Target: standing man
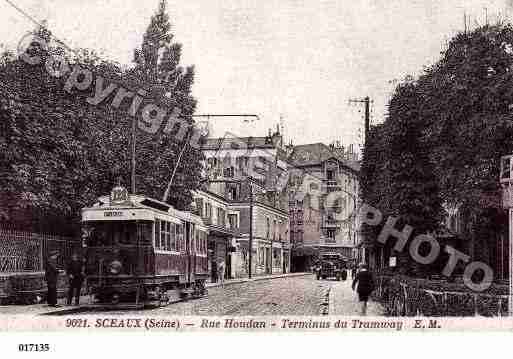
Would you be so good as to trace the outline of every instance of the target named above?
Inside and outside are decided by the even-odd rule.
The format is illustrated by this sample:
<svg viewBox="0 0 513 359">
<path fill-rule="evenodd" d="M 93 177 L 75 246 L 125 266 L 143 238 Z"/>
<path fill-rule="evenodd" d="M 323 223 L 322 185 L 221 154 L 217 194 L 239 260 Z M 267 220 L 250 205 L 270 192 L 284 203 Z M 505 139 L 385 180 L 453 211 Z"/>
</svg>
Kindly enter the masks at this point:
<svg viewBox="0 0 513 359">
<path fill-rule="evenodd" d="M 361 305 L 361 315 L 365 316 L 367 311 L 367 303 L 370 295 L 374 289 L 374 282 L 372 274 L 368 270 L 366 265 L 362 263 L 359 266 L 360 269 L 353 280 L 352 286 L 353 292 L 356 288 L 358 294 Z"/>
<path fill-rule="evenodd" d="M 57 250 L 50 253 L 45 266 L 45 280 L 47 283 L 47 301 L 49 306 L 54 307 L 58 307 L 57 302 L 57 284 L 59 273 L 57 266 L 57 259 L 59 254 Z"/>
<path fill-rule="evenodd" d="M 221 285 L 224 289 L 224 285 L 225 267 L 225 261 L 223 260 L 221 260 L 218 265 L 218 277 L 220 280 Z"/>
<path fill-rule="evenodd" d="M 83 268 L 83 264 L 79 257 L 77 253 L 73 253 L 71 260 L 68 264 L 66 270 L 68 278 L 69 286 L 68 294 L 67 299 L 67 305 L 71 305 L 73 297 L 75 297 L 75 306 L 78 306 L 80 298 L 82 284 L 84 279 Z"/>
</svg>

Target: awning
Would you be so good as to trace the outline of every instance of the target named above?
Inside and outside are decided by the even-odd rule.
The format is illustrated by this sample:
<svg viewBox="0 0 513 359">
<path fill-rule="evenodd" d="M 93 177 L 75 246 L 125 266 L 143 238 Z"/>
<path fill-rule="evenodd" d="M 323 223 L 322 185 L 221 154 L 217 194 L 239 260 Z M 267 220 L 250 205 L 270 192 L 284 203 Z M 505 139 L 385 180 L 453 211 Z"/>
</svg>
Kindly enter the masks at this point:
<svg viewBox="0 0 513 359">
<path fill-rule="evenodd" d="M 237 236 L 237 232 L 235 231 L 222 226 L 212 225 L 212 224 L 207 226 L 208 232 L 214 235 L 215 235 L 223 237 L 227 237 L 229 238 Z"/>
<path fill-rule="evenodd" d="M 317 255 L 318 253 L 318 249 L 314 247 L 298 247 L 292 249 L 292 253 L 296 256 L 308 256 Z"/>
</svg>

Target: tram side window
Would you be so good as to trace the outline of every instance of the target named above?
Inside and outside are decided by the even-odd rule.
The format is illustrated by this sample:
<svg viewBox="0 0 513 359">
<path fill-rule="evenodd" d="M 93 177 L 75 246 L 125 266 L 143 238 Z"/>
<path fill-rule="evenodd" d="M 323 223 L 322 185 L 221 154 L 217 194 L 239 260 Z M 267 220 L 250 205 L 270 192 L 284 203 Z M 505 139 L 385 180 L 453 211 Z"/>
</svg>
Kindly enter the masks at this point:
<svg viewBox="0 0 513 359">
<path fill-rule="evenodd" d="M 179 251 L 183 250 L 181 248 L 181 242 L 179 236 L 179 224 L 175 224 L 174 227 L 174 231 L 175 239 L 177 243 L 177 250 Z"/>
<path fill-rule="evenodd" d="M 160 222 L 162 222 L 158 219 L 156 219 L 155 224 L 155 247 L 156 249 L 160 249 L 160 248 L 161 226 Z"/>
<path fill-rule="evenodd" d="M 202 249 L 202 253 L 205 254 L 207 253 L 207 236 L 205 232 L 200 232 L 201 236 Z"/>
<path fill-rule="evenodd" d="M 168 251 L 172 250 L 171 243 L 171 223 L 169 222 L 167 222 L 167 226 L 166 243 L 166 250 Z"/>
<path fill-rule="evenodd" d="M 159 249 L 161 250 L 165 250 L 166 234 L 167 236 L 166 225 L 166 221 L 161 221 L 161 233 L 159 245 Z"/>
<path fill-rule="evenodd" d="M 181 224 L 177 224 L 175 227 L 176 231 L 175 230 L 176 236 L 176 238 L 182 251 L 184 250 L 183 235 L 183 228 Z"/>
<path fill-rule="evenodd" d="M 174 241 L 175 236 L 174 235 L 174 224 L 167 221 L 161 220 L 156 220 L 155 241 L 155 249 L 160 250 L 168 251 L 175 250 L 174 247 L 175 246 Z"/>
<path fill-rule="evenodd" d="M 170 232 L 170 250 L 175 251 L 177 251 L 178 250 L 177 245 L 177 239 L 175 233 L 175 226 L 177 226 L 173 223 L 171 223 Z"/>
</svg>

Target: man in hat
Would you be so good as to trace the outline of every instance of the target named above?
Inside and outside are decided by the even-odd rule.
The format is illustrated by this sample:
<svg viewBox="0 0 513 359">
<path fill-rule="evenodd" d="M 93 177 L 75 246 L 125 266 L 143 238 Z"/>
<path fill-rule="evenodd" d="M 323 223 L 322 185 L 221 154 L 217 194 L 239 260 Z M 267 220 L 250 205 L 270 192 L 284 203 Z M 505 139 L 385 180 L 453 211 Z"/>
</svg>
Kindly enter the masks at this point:
<svg viewBox="0 0 513 359">
<path fill-rule="evenodd" d="M 365 316 L 367 311 L 367 303 L 370 295 L 374 289 L 374 282 L 373 278 L 372 273 L 368 271 L 367 266 L 362 262 L 359 266 L 359 270 L 354 279 L 353 278 L 352 289 L 355 290 L 355 286 L 357 291 L 361 305 L 361 315 Z"/>
<path fill-rule="evenodd" d="M 47 283 L 48 292 L 47 295 L 47 299 L 48 305 L 53 307 L 57 307 L 57 284 L 59 273 L 57 266 L 57 259 L 59 254 L 58 251 L 51 251 L 49 255 L 45 268 L 45 280 Z"/>
<path fill-rule="evenodd" d="M 82 284 L 84 279 L 83 270 L 83 264 L 79 257 L 77 253 L 73 253 L 71 260 L 67 265 L 66 272 L 68 277 L 69 287 L 67 299 L 67 305 L 71 305 L 73 297 L 75 297 L 75 306 L 78 306 L 80 298 Z"/>
</svg>

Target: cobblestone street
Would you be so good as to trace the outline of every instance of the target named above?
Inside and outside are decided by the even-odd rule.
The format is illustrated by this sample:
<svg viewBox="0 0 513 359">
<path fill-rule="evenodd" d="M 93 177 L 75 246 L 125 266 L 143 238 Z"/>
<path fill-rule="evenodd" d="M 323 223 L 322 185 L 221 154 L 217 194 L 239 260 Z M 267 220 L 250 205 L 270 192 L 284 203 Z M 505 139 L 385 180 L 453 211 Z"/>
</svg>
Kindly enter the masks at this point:
<svg viewBox="0 0 513 359">
<path fill-rule="evenodd" d="M 299 276 L 269 279 L 263 279 L 241 283 L 233 283 L 226 285 L 224 289 L 218 286 L 209 288 L 209 293 L 207 297 L 174 303 L 164 307 L 140 311 L 107 311 L 113 315 L 149 314 L 162 316 L 173 315 L 255 316 L 264 315 L 323 315 L 327 309 L 329 315 L 344 316 L 360 316 L 357 294 L 351 290 L 351 278 L 345 281 L 325 280 L 316 280 L 313 275 L 308 274 Z M 50 308 L 45 304 L 23 305 L 0 306 L 0 314 L 47 314 L 51 312 L 57 314 L 77 315 L 99 313 L 95 310 L 77 311 L 69 307 L 64 306 L 58 309 Z M 379 316 L 385 312 L 379 303 L 369 301 L 367 316 Z M 83 297 L 84 304 L 88 298 Z M 327 301 L 329 291 L 329 307 Z M 60 299 L 62 305 L 65 299 Z"/>
<path fill-rule="evenodd" d="M 150 311 L 152 314 L 163 315 L 173 314 L 178 315 L 216 315 L 220 316 L 245 315 L 320 315 L 323 298 L 330 284 L 315 281 L 313 275 L 305 276 L 264 280 L 226 286 L 224 289 L 220 287 L 209 288 L 208 297 L 174 304 Z"/>
</svg>

